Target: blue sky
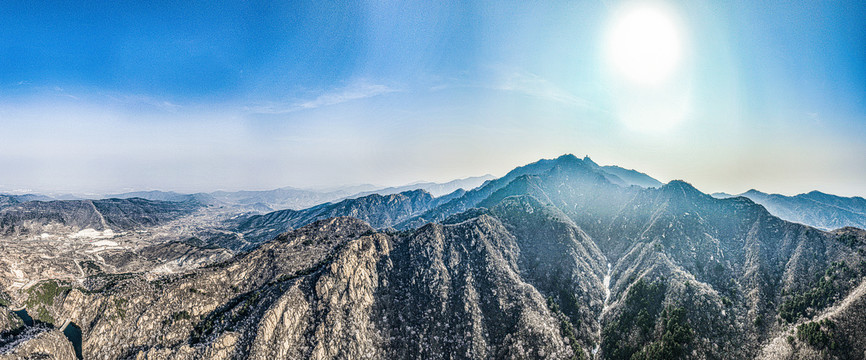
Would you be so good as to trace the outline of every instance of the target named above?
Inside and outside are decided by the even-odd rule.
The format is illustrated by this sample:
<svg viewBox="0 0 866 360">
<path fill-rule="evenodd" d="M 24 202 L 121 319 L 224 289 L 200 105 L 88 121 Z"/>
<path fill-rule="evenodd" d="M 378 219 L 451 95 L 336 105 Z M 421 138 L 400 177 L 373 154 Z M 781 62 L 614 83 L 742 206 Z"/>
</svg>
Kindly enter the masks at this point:
<svg viewBox="0 0 866 360">
<path fill-rule="evenodd" d="M 18 190 L 92 192 L 155 189 L 197 191 L 370 183 L 392 185 L 423 179 L 437 181 L 488 173 L 500 175 L 517 165 L 564 153 L 587 154 L 600 163 L 636 168 L 662 180 L 685 179 L 704 191 L 742 192 L 750 188 L 790 194 L 816 189 L 844 195 L 866 195 L 866 40 L 866 3 L 841 1 L 621 2 L 405 2 L 119 2 L 5 1 L 0 6 L 0 138 L 0 191 Z M 612 26 L 631 8 L 647 3 L 662 10 L 675 23 L 682 52 L 669 81 L 663 87 L 640 88 L 617 77 L 606 54 Z"/>
</svg>

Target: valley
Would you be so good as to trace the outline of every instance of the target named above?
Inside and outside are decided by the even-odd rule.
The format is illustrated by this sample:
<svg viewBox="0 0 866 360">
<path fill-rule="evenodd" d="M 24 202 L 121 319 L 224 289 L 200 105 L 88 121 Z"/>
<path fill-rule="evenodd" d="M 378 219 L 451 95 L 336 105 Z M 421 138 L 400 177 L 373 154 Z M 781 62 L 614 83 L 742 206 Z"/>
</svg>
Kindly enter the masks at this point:
<svg viewBox="0 0 866 360">
<path fill-rule="evenodd" d="M 65 204 L 54 212 L 7 206 L 0 211 L 3 219 L 2 296 L 4 346 L 0 358 L 15 358 L 37 353 L 76 355 L 60 329 L 68 322 L 80 327 L 83 358 L 105 359 L 126 358 L 419 358 L 704 359 L 727 358 L 747 359 L 856 358 L 863 353 L 862 332 L 866 270 L 866 232 L 850 227 L 829 232 L 780 219 L 746 197 L 713 198 L 679 179 L 656 187 L 632 170 L 625 179 L 587 159 L 567 155 L 522 166 L 477 187 L 436 197 L 421 189 L 386 195 L 372 194 L 301 209 L 263 213 L 240 207 L 199 203 L 134 200 L 102 208 L 126 211 L 70 212 Z M 24 308 L 46 328 L 21 332 L 13 311 Z"/>
</svg>

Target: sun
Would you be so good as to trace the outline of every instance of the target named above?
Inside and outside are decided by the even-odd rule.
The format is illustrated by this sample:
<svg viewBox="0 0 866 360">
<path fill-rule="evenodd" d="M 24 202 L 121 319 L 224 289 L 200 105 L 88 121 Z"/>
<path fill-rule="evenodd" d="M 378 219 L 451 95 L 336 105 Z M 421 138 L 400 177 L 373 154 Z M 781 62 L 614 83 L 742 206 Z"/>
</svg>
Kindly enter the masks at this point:
<svg viewBox="0 0 866 360">
<path fill-rule="evenodd" d="M 637 85 L 656 85 L 670 78 L 675 71 L 681 58 L 682 48 L 682 40 L 674 17 L 661 6 L 650 3 L 643 3 L 626 7 L 616 16 L 611 26 L 606 40 L 607 50 L 607 58 L 616 74 Z"/>
</svg>

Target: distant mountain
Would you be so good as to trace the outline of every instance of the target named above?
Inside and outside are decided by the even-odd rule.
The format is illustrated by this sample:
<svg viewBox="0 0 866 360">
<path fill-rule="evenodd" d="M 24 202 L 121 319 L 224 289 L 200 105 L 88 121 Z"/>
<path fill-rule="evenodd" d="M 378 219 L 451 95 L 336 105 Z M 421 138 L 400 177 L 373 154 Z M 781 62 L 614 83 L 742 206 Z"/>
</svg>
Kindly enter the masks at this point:
<svg viewBox="0 0 866 360">
<path fill-rule="evenodd" d="M 357 198 L 373 194 L 386 195 L 421 189 L 430 193 L 435 197 L 441 197 L 452 193 L 458 189 L 472 189 L 493 178 L 492 174 L 455 180 L 444 183 L 422 182 L 398 187 L 380 188 L 374 185 L 366 184 L 351 186 L 336 187 L 318 190 L 302 189 L 287 187 L 270 190 L 250 191 L 218 191 L 210 193 L 199 193 L 189 194 L 160 190 L 140 191 L 84 197 L 69 194 L 50 196 L 36 194 L 16 195 L 0 195 L 0 207 L 15 203 L 34 201 L 104 199 L 116 198 L 121 199 L 140 198 L 155 201 L 166 201 L 173 202 L 196 201 L 203 204 L 218 206 L 241 206 L 248 210 L 263 212 L 286 209 L 299 210 L 326 203 L 349 198 Z"/>
<path fill-rule="evenodd" d="M 725 199 L 735 197 L 738 195 L 734 195 L 723 192 L 716 192 L 711 194 L 709 194 L 713 197 L 719 199 Z"/>
<path fill-rule="evenodd" d="M 370 192 L 384 187 L 371 184 L 361 184 L 359 185 L 353 185 L 339 186 L 318 188 L 314 188 L 308 189 L 313 191 L 325 193 L 334 192 L 340 192 L 348 194 L 357 194 L 365 192 Z"/>
<path fill-rule="evenodd" d="M 360 197 L 372 194 L 387 195 L 399 193 L 407 191 L 418 190 L 423 190 L 429 193 L 434 197 L 438 197 L 450 194 L 459 189 L 467 190 L 471 190 L 482 185 L 488 181 L 496 178 L 489 174 L 481 176 L 454 180 L 444 183 L 422 182 L 396 187 L 392 187 L 377 189 L 359 193 L 351 197 Z"/>
<path fill-rule="evenodd" d="M 169 202 L 153 201 L 137 198 L 129 199 L 79 200 L 30 201 L 9 206 L 0 209 L 0 234 L 8 236 L 42 233 L 44 229 L 65 229 L 70 232 L 84 229 L 124 231 L 153 226 L 172 220 L 194 211 L 202 205 L 192 202 Z"/>
<path fill-rule="evenodd" d="M 830 230 L 850 226 L 860 228 L 866 228 L 866 199 L 859 197 L 842 197 L 815 191 L 794 196 L 788 196 L 777 194 L 768 194 L 752 189 L 740 195 L 764 206 L 771 213 L 783 219 L 812 226 L 826 230 Z"/>
<path fill-rule="evenodd" d="M 349 216 L 363 220 L 375 228 L 387 228 L 438 205 L 455 197 L 463 195 L 466 191 L 459 190 L 443 197 L 435 198 L 429 193 L 423 190 L 412 190 L 396 194 L 383 195 L 374 194 L 352 199 L 346 199 L 336 203 L 326 203 L 302 210 L 282 210 L 260 215 L 256 215 L 245 218 L 237 225 L 236 231 L 243 233 L 246 241 L 255 244 L 271 239 L 284 232 L 306 225 L 315 221 L 334 217 Z"/>
<path fill-rule="evenodd" d="M 35 194 L 24 194 L 20 195 L 6 194 L 0 194 L 0 208 L 11 205 L 25 202 L 30 201 L 50 201 L 55 199 L 47 196 Z"/>
<path fill-rule="evenodd" d="M 117 198 L 122 199 L 135 198 L 139 198 L 156 201 L 168 201 L 175 202 L 190 201 L 195 199 L 195 195 L 176 193 L 178 192 L 153 190 L 151 191 L 145 191 L 131 192 L 116 194 L 105 195 L 104 198 Z"/>
<path fill-rule="evenodd" d="M 217 200 L 229 204 L 244 205 L 263 204 L 275 210 L 288 209 L 297 210 L 324 203 L 337 200 L 352 195 L 343 191 L 321 192 L 300 189 L 288 187 L 278 189 L 258 191 L 241 191 L 231 192 L 219 191 L 208 194 Z"/>
<path fill-rule="evenodd" d="M 0 209 L 7 206 L 13 205 L 19 203 L 19 202 L 16 197 L 12 196 L 13 195 L 0 194 Z"/>
<path fill-rule="evenodd" d="M 195 201 L 205 204 L 220 206 L 238 205 L 248 208 L 253 208 L 263 212 L 284 209 L 302 209 L 347 197 L 350 193 L 340 190 L 325 192 L 284 187 L 279 189 L 255 191 L 236 191 L 232 192 L 220 191 L 209 193 L 202 193 L 186 194 L 169 191 L 143 191 L 104 195 L 105 198 L 118 198 L 122 199 L 135 198 L 141 198 L 156 201 L 168 201 L 172 202 Z"/>
</svg>

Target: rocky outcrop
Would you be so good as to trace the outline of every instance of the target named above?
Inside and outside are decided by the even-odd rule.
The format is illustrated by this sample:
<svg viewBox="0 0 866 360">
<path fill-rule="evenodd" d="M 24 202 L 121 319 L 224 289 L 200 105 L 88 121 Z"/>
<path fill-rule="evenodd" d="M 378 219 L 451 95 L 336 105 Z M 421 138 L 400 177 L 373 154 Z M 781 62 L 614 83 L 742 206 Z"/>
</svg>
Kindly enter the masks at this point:
<svg viewBox="0 0 866 360">
<path fill-rule="evenodd" d="M 25 360 L 36 359 L 69 360 L 77 360 L 72 344 L 65 338 L 61 331 L 54 329 L 40 329 L 30 334 L 24 334 L 18 335 L 27 338 L 22 340 L 13 347 L 11 346 L 0 350 L 0 360 Z"/>
<path fill-rule="evenodd" d="M 424 358 L 570 358 L 576 349 L 587 349 L 590 341 L 563 335 L 559 315 L 551 309 L 548 297 L 537 289 L 521 254 L 521 237 L 513 235 L 501 221 L 487 214 L 449 225 L 430 225 L 406 234 L 376 232 L 358 219 L 338 218 L 320 221 L 286 234 L 239 258 L 182 275 L 149 281 L 141 277 L 123 279 L 104 290 L 91 293 L 70 289 L 51 311 L 55 318 L 68 317 L 83 328 L 85 358 L 289 358 L 402 358 L 420 356 Z M 600 292 L 598 274 L 596 270 L 587 281 L 589 292 Z M 577 250 L 584 245 L 572 244 L 567 246 Z M 577 241 L 567 237 L 559 241 Z"/>
</svg>

